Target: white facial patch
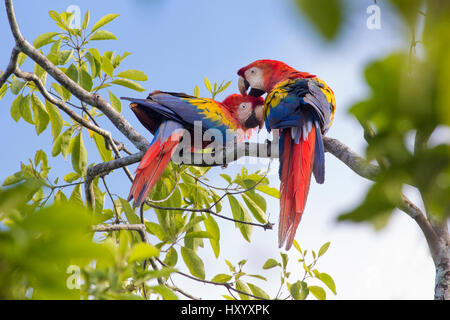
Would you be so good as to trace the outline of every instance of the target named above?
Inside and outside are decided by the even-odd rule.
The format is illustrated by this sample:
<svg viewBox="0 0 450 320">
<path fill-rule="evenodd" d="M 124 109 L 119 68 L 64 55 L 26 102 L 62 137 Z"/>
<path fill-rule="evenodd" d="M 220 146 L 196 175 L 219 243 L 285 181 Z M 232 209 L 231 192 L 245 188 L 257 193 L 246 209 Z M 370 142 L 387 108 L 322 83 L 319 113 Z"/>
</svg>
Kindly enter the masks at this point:
<svg viewBox="0 0 450 320">
<path fill-rule="evenodd" d="M 251 87 L 256 89 L 263 90 L 264 90 L 264 86 L 263 75 L 262 69 L 256 67 L 252 67 L 245 72 L 245 77 L 246 79 L 249 83 Z"/>
<path fill-rule="evenodd" d="M 241 103 L 238 108 L 237 113 L 239 121 L 242 124 L 240 125 L 244 125 L 248 118 L 251 116 L 252 112 L 252 106 L 250 102 L 246 102 L 248 103 Z"/>
</svg>

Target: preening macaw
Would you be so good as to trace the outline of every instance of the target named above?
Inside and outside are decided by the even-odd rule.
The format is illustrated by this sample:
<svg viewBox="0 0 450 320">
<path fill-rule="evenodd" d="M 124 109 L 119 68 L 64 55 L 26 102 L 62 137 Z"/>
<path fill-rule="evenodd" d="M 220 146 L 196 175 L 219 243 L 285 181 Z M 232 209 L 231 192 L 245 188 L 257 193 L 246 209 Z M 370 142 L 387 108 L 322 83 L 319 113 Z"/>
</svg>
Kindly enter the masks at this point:
<svg viewBox="0 0 450 320">
<path fill-rule="evenodd" d="M 266 93 L 264 113 L 266 127 L 269 131 L 273 129 L 280 129 L 279 149 L 280 163 L 279 173 L 280 179 L 280 214 L 278 240 L 280 249 L 285 243 L 285 247 L 288 251 L 293 243 L 296 231 L 304 210 L 310 185 L 311 175 L 313 171 L 317 183 L 323 184 L 325 175 L 324 158 L 324 148 L 322 138 L 332 123 L 336 106 L 334 94 L 327 84 L 314 75 L 296 70 L 282 62 L 273 60 L 258 60 L 239 70 L 239 90 L 244 96 L 250 87 L 249 95 L 258 97 Z"/>
<path fill-rule="evenodd" d="M 263 112 L 264 101 L 261 97 L 244 96 L 237 94 L 230 95 L 222 103 L 206 98 L 199 98 L 181 93 L 154 91 L 145 99 L 123 97 L 122 99 L 131 101 L 130 106 L 133 111 L 140 121 L 154 136 L 136 171 L 135 178 L 131 188 L 128 200 L 134 199 L 134 206 L 141 206 L 164 171 L 183 136 L 183 129 L 194 132 L 194 122 L 201 121 L 203 131 L 210 129 L 217 129 L 222 133 L 224 145 L 229 137 L 228 130 L 238 133 L 239 130 L 246 131 L 251 128 L 262 127 L 264 123 Z M 203 141 L 202 149 L 212 141 Z M 195 141 L 191 141 L 192 147 Z"/>
</svg>

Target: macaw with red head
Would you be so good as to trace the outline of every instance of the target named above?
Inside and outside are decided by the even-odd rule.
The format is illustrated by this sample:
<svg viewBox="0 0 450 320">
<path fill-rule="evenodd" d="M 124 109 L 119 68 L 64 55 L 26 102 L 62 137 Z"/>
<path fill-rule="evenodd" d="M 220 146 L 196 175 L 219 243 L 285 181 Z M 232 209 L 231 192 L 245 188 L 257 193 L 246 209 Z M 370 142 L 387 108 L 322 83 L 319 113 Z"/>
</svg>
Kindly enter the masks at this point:
<svg viewBox="0 0 450 320">
<path fill-rule="evenodd" d="M 224 145 L 228 142 L 227 139 L 248 135 L 248 131 L 259 126 L 261 128 L 264 124 L 263 109 L 264 101 L 261 97 L 243 96 L 239 94 L 233 94 L 229 96 L 222 102 L 206 98 L 200 98 L 182 93 L 178 93 L 155 91 L 145 99 L 130 98 L 126 97 L 122 99 L 131 101 L 130 107 L 140 121 L 154 136 L 136 171 L 136 175 L 130 191 L 128 201 L 134 199 L 134 206 L 141 206 L 164 171 L 177 147 L 182 139 L 184 130 L 188 130 L 193 137 L 196 122 L 201 121 L 202 132 L 212 129 L 218 129 L 222 135 Z M 207 146 L 213 141 L 202 141 L 202 148 Z M 195 142 L 191 138 L 192 150 Z M 234 137 L 228 133 L 235 133 Z M 213 142 L 220 143 L 218 140 Z"/>
<path fill-rule="evenodd" d="M 284 244 L 287 251 L 291 247 L 305 207 L 312 173 L 318 183 L 323 184 L 325 175 L 324 158 L 324 148 L 322 138 L 332 123 L 336 106 L 334 94 L 325 82 L 311 74 L 298 71 L 282 62 L 273 60 L 258 60 L 239 70 L 239 89 L 242 95 L 247 94 L 247 90 L 251 88 L 249 95 L 259 97 L 266 93 L 264 113 L 266 127 L 269 131 L 273 129 L 280 130 L 279 152 L 280 160 L 280 212 L 278 240 L 281 248 Z"/>
</svg>

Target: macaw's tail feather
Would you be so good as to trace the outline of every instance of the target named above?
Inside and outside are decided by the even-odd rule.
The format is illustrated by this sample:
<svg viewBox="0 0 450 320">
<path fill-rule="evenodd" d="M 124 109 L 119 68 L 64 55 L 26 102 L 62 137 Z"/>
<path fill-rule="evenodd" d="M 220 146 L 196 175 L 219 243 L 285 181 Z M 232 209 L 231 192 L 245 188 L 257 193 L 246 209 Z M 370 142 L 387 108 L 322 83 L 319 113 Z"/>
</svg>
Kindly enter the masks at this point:
<svg viewBox="0 0 450 320">
<path fill-rule="evenodd" d="M 280 189 L 280 207 L 279 230 L 279 245 L 280 249 L 285 243 L 286 250 L 289 250 L 293 243 L 297 228 L 302 216 L 305 206 L 310 185 L 312 171 L 314 164 L 314 157 L 316 145 L 316 128 L 313 124 L 309 130 L 291 131 L 292 128 L 283 130 L 280 142 L 280 178 L 281 182 Z M 300 138 L 294 136 L 300 134 Z"/>
<path fill-rule="evenodd" d="M 134 181 L 131 188 L 128 200 L 134 199 L 134 206 L 136 207 L 141 206 L 166 168 L 182 137 L 183 131 L 179 130 L 181 126 L 178 122 L 168 121 L 161 124 L 155 136 L 155 137 L 142 159 L 137 169 Z"/>
</svg>

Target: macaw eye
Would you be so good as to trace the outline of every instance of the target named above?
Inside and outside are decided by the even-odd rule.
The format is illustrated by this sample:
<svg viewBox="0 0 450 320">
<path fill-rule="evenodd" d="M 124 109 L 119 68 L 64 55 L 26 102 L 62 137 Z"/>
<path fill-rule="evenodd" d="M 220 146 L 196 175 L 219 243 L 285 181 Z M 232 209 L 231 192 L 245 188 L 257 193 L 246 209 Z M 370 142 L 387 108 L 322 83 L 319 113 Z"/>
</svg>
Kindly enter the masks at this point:
<svg viewBox="0 0 450 320">
<path fill-rule="evenodd" d="M 244 104 L 242 104 L 241 107 L 242 109 L 246 109 L 247 106 Z"/>
</svg>

